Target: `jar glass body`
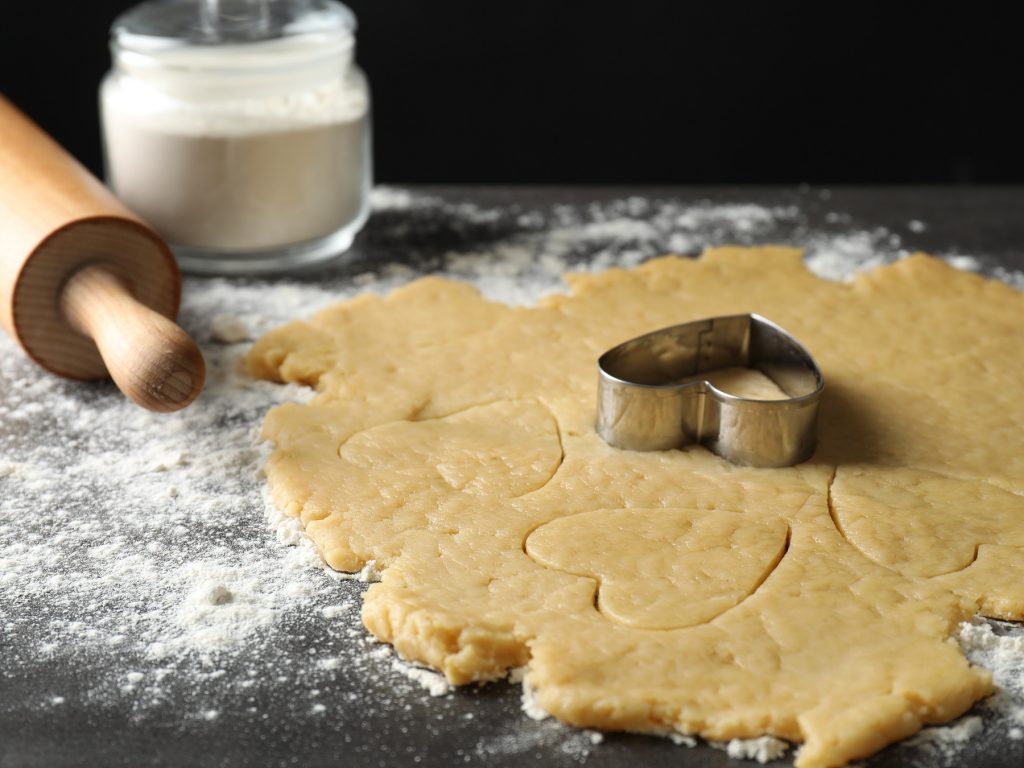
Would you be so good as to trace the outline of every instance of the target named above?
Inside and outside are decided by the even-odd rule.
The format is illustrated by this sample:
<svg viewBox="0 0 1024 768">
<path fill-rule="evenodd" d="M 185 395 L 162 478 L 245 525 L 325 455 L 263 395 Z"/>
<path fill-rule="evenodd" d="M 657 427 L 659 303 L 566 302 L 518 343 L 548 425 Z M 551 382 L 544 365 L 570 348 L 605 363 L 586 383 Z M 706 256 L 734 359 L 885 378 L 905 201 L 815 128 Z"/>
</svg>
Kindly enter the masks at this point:
<svg viewBox="0 0 1024 768">
<path fill-rule="evenodd" d="M 286 270 L 332 258 L 345 251 L 367 219 L 372 181 L 370 134 L 370 98 L 365 76 L 352 62 L 353 37 L 350 29 L 334 28 L 266 39 L 168 42 L 150 35 L 115 33 L 112 38 L 113 67 L 101 85 L 100 100 L 107 181 L 123 202 L 166 237 L 184 270 L 203 273 L 255 273 Z"/>
</svg>

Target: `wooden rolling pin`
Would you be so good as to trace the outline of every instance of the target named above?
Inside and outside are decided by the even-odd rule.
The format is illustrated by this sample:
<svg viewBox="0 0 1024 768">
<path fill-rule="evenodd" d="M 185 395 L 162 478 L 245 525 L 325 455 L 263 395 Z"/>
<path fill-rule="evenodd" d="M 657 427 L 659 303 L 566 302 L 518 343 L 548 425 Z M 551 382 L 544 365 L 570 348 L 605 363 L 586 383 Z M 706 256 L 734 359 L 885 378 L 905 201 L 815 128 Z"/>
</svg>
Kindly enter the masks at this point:
<svg viewBox="0 0 1024 768">
<path fill-rule="evenodd" d="M 179 308 L 181 279 L 174 257 L 160 237 L 122 204 L 92 175 L 0 94 L 0 323 L 37 363 L 58 375 L 78 379 L 112 378 L 125 395 L 143 407 L 156 411 L 174 411 L 191 403 L 203 388 L 205 364 L 196 343 L 173 322 Z"/>
</svg>

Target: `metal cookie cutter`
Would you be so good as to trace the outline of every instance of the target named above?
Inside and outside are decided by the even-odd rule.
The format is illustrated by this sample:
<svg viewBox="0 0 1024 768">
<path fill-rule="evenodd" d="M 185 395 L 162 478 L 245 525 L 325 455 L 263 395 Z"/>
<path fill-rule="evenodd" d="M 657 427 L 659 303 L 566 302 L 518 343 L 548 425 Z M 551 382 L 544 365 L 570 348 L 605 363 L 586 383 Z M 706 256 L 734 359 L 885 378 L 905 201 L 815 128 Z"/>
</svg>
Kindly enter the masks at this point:
<svg viewBox="0 0 1024 768">
<path fill-rule="evenodd" d="M 598 360 L 599 374 L 597 432 L 613 447 L 642 451 L 665 450 L 700 442 L 732 463 L 760 467 L 784 467 L 807 460 L 814 453 L 816 418 L 824 380 L 813 358 L 796 339 L 777 325 L 754 313 L 710 318 L 669 327 L 626 341 L 603 354 Z M 737 365 L 763 371 L 787 396 L 784 400 L 759 400 L 727 394 L 701 378 L 700 374 Z"/>
</svg>

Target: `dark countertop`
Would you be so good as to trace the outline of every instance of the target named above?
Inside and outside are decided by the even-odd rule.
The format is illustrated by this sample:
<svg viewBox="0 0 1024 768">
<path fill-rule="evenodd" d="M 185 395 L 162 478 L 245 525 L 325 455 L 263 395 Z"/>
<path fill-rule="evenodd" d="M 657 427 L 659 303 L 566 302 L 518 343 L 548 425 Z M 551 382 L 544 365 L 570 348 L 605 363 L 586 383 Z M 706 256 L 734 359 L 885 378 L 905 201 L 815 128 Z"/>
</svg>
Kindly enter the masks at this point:
<svg viewBox="0 0 1024 768">
<path fill-rule="evenodd" d="M 36 370 L 6 338 L 0 346 L 0 766 L 472 765 L 735 766 L 722 750 L 703 745 L 690 749 L 656 738 L 611 733 L 595 745 L 588 734 L 522 715 L 518 687 L 502 682 L 433 699 L 365 641 L 356 605 L 364 583 L 333 580 L 316 569 L 295 570 L 265 523 L 257 451 L 248 437 L 268 407 L 289 395 L 268 384 L 253 385 L 236 368 L 246 346 L 218 343 L 211 330 L 214 315 L 225 312 L 244 321 L 250 335 L 362 288 L 383 290 L 423 272 L 439 271 L 484 280 L 500 296 L 521 280 L 535 286 L 555 278 L 537 274 L 547 259 L 557 267 L 630 263 L 673 249 L 696 253 L 705 243 L 789 243 L 856 261 L 877 253 L 884 261 L 913 250 L 974 257 L 976 267 L 1019 284 L 1024 262 L 1024 188 L 601 188 L 436 187 L 378 192 L 378 209 L 351 253 L 326 269 L 269 280 L 188 278 L 181 322 L 199 339 L 211 364 L 210 385 L 196 405 L 176 417 L 150 417 L 125 404 L 111 386 L 63 382 Z M 876 768 L 911 765 L 1014 766 L 1024 765 L 1024 740 L 1010 740 L 985 707 L 978 707 L 987 729 L 957 750 L 905 745 L 888 749 L 866 763 Z M 267 620 L 234 625 L 222 646 L 189 635 L 186 609 L 211 572 Z M 704 210 L 697 224 L 679 224 L 678 213 Z M 643 231 L 630 230 L 623 221 L 651 222 Z M 502 270 L 512 248 L 521 260 Z M 224 434 L 224 450 L 210 453 Z M 326 617 L 324 607 L 344 605 Z"/>
</svg>

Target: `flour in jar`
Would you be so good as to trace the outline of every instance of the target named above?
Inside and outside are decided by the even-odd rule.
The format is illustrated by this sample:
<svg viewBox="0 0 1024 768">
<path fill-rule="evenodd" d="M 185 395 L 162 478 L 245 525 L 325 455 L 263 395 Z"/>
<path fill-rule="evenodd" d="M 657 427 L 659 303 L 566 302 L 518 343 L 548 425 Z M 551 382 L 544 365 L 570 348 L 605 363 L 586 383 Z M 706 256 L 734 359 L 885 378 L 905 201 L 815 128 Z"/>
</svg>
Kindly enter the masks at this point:
<svg viewBox="0 0 1024 768">
<path fill-rule="evenodd" d="M 144 218 L 175 244 L 229 250 L 255 250 L 327 236 L 358 216 L 361 204 L 363 172 L 356 170 L 362 161 L 362 120 L 247 135 L 178 134 L 113 119 L 108 126 L 108 139 L 121 147 L 110 167 L 111 182 L 120 194 Z M 175 177 L 170 185 L 154 184 L 149 169 L 159 162 L 162 176 L 171 173 Z"/>
<path fill-rule="evenodd" d="M 184 45 L 157 53 L 146 47 L 150 66 L 138 65 L 139 54 L 129 44 L 139 36 L 127 36 L 115 60 L 116 66 L 100 88 L 108 181 L 118 196 L 174 245 L 215 251 L 242 252 L 269 249 L 324 238 L 366 217 L 369 191 L 369 96 L 364 76 L 351 62 L 351 39 L 339 33 L 340 43 L 319 42 L 314 45 L 303 38 L 264 41 L 243 45 Z"/>
</svg>

